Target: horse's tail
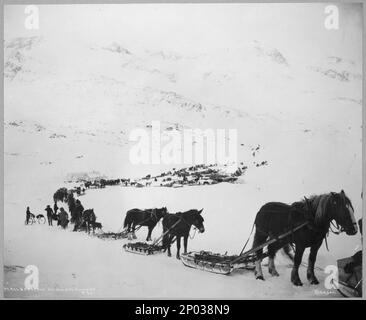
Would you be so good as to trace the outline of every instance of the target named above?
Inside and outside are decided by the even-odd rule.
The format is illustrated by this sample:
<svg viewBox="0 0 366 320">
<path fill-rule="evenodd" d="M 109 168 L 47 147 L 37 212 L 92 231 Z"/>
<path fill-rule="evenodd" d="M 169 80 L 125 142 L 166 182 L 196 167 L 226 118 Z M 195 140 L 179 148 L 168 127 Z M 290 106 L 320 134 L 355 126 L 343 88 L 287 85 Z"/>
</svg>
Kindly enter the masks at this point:
<svg viewBox="0 0 366 320">
<path fill-rule="evenodd" d="M 125 229 L 131 221 L 130 216 L 131 218 L 130 212 L 128 212 L 127 211 L 126 216 L 124 220 L 124 224 L 123 225 Z"/>
</svg>

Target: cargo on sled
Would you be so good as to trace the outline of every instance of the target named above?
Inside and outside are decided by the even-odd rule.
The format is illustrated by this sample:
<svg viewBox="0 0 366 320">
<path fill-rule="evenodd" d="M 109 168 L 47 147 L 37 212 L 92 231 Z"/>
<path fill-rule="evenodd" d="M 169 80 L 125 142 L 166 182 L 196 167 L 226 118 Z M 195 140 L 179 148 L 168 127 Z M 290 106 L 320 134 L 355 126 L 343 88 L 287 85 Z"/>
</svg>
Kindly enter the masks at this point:
<svg viewBox="0 0 366 320">
<path fill-rule="evenodd" d="M 123 248 L 128 252 L 145 255 L 151 255 L 162 251 L 163 249 L 164 248 L 160 245 L 156 244 L 149 244 L 145 242 L 137 242 L 133 243 L 127 243 L 123 245 Z"/>
<path fill-rule="evenodd" d="M 97 237 L 104 240 L 109 239 L 113 240 L 124 239 L 128 237 L 128 234 L 126 230 L 121 231 L 123 232 L 116 232 L 118 233 L 112 232 L 106 232 L 100 233 L 96 235 Z"/>
<path fill-rule="evenodd" d="M 162 237 L 160 237 L 152 243 L 151 244 L 146 242 L 137 242 L 127 243 L 123 245 L 124 250 L 128 252 L 140 254 L 145 255 L 151 255 L 162 251 L 163 247 L 159 244 Z M 131 233 L 128 233 L 128 238 L 129 240 L 136 239 L 135 235 Z"/>
<path fill-rule="evenodd" d="M 263 252 L 258 258 L 258 251 L 275 242 L 279 241 L 308 224 L 308 222 L 305 222 L 289 231 L 269 240 L 262 244 L 245 252 L 243 252 L 248 242 L 246 242 L 242 251 L 239 255 L 233 255 L 231 256 L 214 253 L 208 251 L 192 252 L 181 254 L 181 259 L 184 265 L 190 267 L 210 272 L 227 275 L 236 269 L 243 269 L 254 270 L 255 268 L 254 262 L 259 258 L 261 259 L 268 257 L 268 252 Z"/>
<path fill-rule="evenodd" d="M 150 255 L 161 252 L 164 249 L 162 245 L 158 245 L 161 241 L 162 236 L 156 240 L 152 243 L 142 242 L 133 242 L 127 243 L 123 245 L 124 250 L 128 252 L 140 254 L 145 255 Z M 129 234 L 129 240 L 132 240 Z"/>
<path fill-rule="evenodd" d="M 342 296 L 347 297 L 362 297 L 362 251 L 352 257 L 341 259 L 337 261 L 338 271 L 338 278 L 337 289 L 341 294 Z"/>
<path fill-rule="evenodd" d="M 224 255 L 217 253 L 213 253 L 209 251 L 202 251 L 198 252 L 194 252 L 184 253 L 180 256 L 183 263 L 186 266 L 210 272 L 221 274 L 229 274 L 235 269 L 244 268 L 252 271 L 255 267 L 253 260 L 247 259 L 246 261 L 240 262 L 238 259 L 239 255 Z"/>
<path fill-rule="evenodd" d="M 164 250 L 164 247 L 159 243 L 161 243 L 164 236 L 165 235 L 173 228 L 179 223 L 179 219 L 175 224 L 165 232 L 157 239 L 151 244 L 144 242 L 127 243 L 123 245 L 123 248 L 128 252 L 140 254 L 145 255 L 151 255 L 157 253 L 158 253 Z"/>
</svg>

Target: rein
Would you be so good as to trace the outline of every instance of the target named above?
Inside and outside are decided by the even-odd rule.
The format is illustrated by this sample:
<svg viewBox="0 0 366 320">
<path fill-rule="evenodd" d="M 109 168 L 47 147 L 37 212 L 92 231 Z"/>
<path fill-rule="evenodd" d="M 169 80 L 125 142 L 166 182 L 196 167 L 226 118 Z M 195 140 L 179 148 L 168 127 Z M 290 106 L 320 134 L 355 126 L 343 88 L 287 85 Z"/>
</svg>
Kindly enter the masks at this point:
<svg viewBox="0 0 366 320">
<path fill-rule="evenodd" d="M 291 230 L 281 234 L 278 236 L 274 237 L 263 243 L 259 246 L 251 249 L 246 252 L 242 253 L 236 258 L 232 261 L 231 262 L 232 265 L 237 262 L 241 260 L 244 257 L 257 252 L 258 250 L 268 246 L 269 245 L 284 238 L 285 238 L 293 233 L 298 230 L 304 227 L 310 223 L 307 221 L 295 227 Z"/>
<path fill-rule="evenodd" d="M 158 218 L 156 214 L 156 208 L 152 209 L 151 217 L 154 217 L 157 223 L 158 219 Z"/>
<path fill-rule="evenodd" d="M 189 232 L 189 237 L 190 239 L 194 239 L 195 235 L 196 235 L 197 229 L 198 228 L 194 227 L 194 233 L 192 237 Z"/>
<path fill-rule="evenodd" d="M 157 245 L 165 235 L 171 231 L 181 220 L 180 218 L 178 221 L 177 221 L 166 231 L 158 238 L 153 242 L 153 245 Z"/>
<path fill-rule="evenodd" d="M 189 237 L 190 239 L 194 239 L 195 236 L 198 228 L 191 223 L 192 224 L 188 223 L 181 215 L 180 219 L 184 222 L 190 227 L 193 226 L 194 232 L 193 236 L 190 235 L 190 231 L 189 233 Z"/>
<path fill-rule="evenodd" d="M 343 228 L 338 225 L 338 222 L 336 226 L 332 220 L 331 222 L 331 226 L 330 224 L 329 230 L 334 234 L 340 235 L 339 234 L 345 231 Z M 332 226 L 334 227 L 336 231 L 335 232 L 332 228 Z"/>
</svg>

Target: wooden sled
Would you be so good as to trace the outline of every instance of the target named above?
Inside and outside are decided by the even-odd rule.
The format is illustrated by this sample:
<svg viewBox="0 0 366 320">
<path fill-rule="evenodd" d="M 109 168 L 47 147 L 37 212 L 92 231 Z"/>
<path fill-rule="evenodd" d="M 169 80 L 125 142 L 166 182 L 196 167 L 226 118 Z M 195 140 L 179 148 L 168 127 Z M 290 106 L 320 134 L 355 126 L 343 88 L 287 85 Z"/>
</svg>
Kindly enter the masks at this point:
<svg viewBox="0 0 366 320">
<path fill-rule="evenodd" d="M 216 253 L 213 253 L 209 251 L 201 251 L 199 252 L 191 252 L 184 254 L 184 253 L 180 255 L 182 261 L 184 265 L 192 268 L 196 268 L 205 271 L 220 274 L 227 275 L 231 273 L 235 269 L 244 268 L 252 271 L 255 267 L 253 263 L 249 261 L 247 262 L 234 262 L 239 256 L 235 255 L 229 256 Z"/>
<path fill-rule="evenodd" d="M 137 254 L 146 255 L 150 255 L 158 253 L 162 251 L 163 247 L 159 245 L 155 244 L 150 244 L 143 242 L 136 242 L 134 243 L 127 243 L 122 246 L 125 250 L 125 251 Z"/>
</svg>

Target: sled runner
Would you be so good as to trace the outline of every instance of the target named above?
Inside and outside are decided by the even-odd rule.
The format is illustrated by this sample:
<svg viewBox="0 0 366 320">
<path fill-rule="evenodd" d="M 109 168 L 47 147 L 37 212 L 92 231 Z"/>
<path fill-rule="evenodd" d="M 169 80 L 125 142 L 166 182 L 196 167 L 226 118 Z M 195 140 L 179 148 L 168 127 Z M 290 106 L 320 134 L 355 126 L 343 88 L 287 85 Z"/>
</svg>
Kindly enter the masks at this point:
<svg viewBox="0 0 366 320">
<path fill-rule="evenodd" d="M 216 253 L 212 253 L 208 251 L 192 252 L 181 254 L 181 259 L 184 265 L 190 267 L 210 272 L 227 275 L 236 269 L 242 269 L 255 270 L 254 262 L 258 259 L 257 252 L 261 249 L 265 248 L 269 245 L 282 239 L 290 235 L 294 232 L 308 224 L 308 222 L 304 222 L 295 228 L 267 241 L 259 246 L 256 247 L 238 255 L 229 256 Z M 268 256 L 268 252 L 263 252 L 260 257 L 262 259 Z"/>
</svg>

